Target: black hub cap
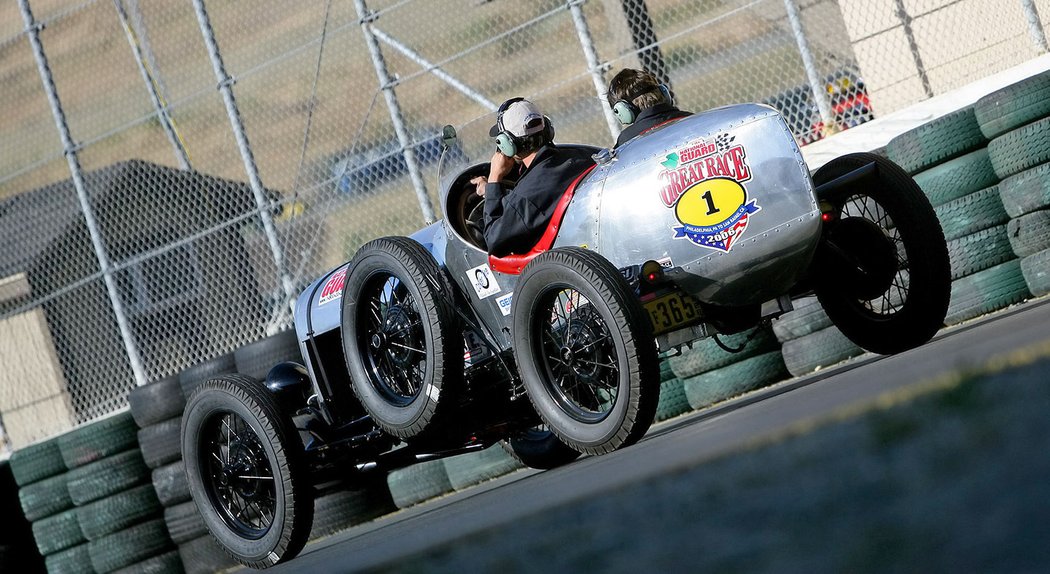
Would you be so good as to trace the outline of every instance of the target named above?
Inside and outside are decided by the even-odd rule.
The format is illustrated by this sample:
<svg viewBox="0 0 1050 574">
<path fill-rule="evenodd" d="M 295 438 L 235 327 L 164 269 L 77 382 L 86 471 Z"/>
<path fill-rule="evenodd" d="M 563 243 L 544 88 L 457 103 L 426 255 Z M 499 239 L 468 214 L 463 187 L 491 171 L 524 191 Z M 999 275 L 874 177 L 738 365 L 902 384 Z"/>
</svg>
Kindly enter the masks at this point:
<svg viewBox="0 0 1050 574">
<path fill-rule="evenodd" d="M 540 297 L 536 313 L 540 339 L 538 343 L 549 391 L 564 411 L 577 420 L 592 423 L 604 419 L 615 406 L 619 391 L 619 370 L 617 352 L 607 324 L 590 303 L 577 291 L 570 288 L 552 287 Z"/>
<path fill-rule="evenodd" d="M 415 300 L 404 283 L 392 275 L 380 273 L 370 279 L 367 283 L 358 304 L 359 319 L 358 324 L 362 326 L 357 335 L 362 354 L 366 359 L 366 370 L 372 386 L 390 403 L 402 406 L 409 404 L 418 395 L 425 379 L 426 370 L 427 344 L 420 314 Z"/>
<path fill-rule="evenodd" d="M 873 315 L 892 315 L 901 309 L 908 300 L 910 289 L 909 260 L 899 230 L 886 210 L 873 197 L 858 195 L 847 199 L 841 208 L 839 226 L 844 228 L 852 238 L 848 240 L 852 253 L 857 254 L 856 264 L 863 279 L 849 291 L 863 308 Z"/>
<path fill-rule="evenodd" d="M 246 422 L 236 414 L 228 412 L 214 415 L 202 429 L 202 455 L 206 460 L 202 461 L 204 479 L 214 507 L 218 509 L 219 516 L 230 529 L 245 539 L 257 539 L 266 534 L 273 522 L 276 508 L 275 479 L 269 459 L 259 438 Z"/>
</svg>

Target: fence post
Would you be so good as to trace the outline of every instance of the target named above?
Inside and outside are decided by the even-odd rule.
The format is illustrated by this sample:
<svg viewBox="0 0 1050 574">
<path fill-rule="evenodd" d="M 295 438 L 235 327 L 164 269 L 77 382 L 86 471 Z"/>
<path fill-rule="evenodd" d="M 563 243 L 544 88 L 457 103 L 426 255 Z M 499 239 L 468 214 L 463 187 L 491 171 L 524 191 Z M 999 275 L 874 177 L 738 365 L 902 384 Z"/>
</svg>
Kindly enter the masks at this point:
<svg viewBox="0 0 1050 574">
<path fill-rule="evenodd" d="M 130 24 L 127 12 L 121 0 L 113 0 L 118 15 L 133 53 L 134 57 L 144 81 L 159 122 L 163 127 L 169 141 L 172 146 L 181 169 L 189 170 L 191 166 L 188 154 L 182 141 L 174 127 L 174 123 L 164 102 L 154 75 L 151 71 L 144 56 L 143 47 L 138 36 Z"/>
<path fill-rule="evenodd" d="M 77 154 L 79 147 L 72 138 L 53 78 L 39 35 L 42 25 L 35 21 L 27 0 L 18 0 L 25 25 L 25 32 L 30 40 L 41 79 L 63 145 L 64 151 L 92 245 L 96 255 L 126 353 L 137 385 L 145 385 L 148 381 L 120 295 L 98 223 L 93 211 Z"/>
<path fill-rule="evenodd" d="M 192 0 L 202 34 L 208 51 L 218 83 L 218 89 L 222 95 L 231 126 L 246 170 L 259 214 L 273 255 L 278 276 L 288 301 L 292 301 L 296 296 L 294 286 L 287 272 L 286 262 L 273 219 L 270 204 L 266 197 L 264 187 L 259 176 L 257 166 L 243 125 L 232 89 L 235 80 L 227 74 L 220 54 L 203 0 Z"/>
<path fill-rule="evenodd" d="M 906 10 L 902 0 L 895 0 L 895 11 L 898 18 L 901 22 L 906 39 L 923 88 L 927 98 L 932 98 L 934 95 L 919 49 L 918 43 L 915 37 L 911 24 L 913 20 Z"/>
<path fill-rule="evenodd" d="M 1029 35 L 1036 48 L 1043 54 L 1050 52 L 1047 40 L 1034 0 L 1021 0 L 1022 7 L 1025 13 L 1029 31 Z"/>
<path fill-rule="evenodd" d="M 377 18 L 367 7 L 364 0 L 355 0 L 355 6 L 359 17 L 359 21 L 391 118 L 417 197 L 421 211 L 427 224 L 432 223 L 436 218 L 418 163 L 411 136 L 408 131 L 398 99 L 394 90 L 394 82 L 390 76 L 381 50 L 371 24 Z"/>
<path fill-rule="evenodd" d="M 825 134 L 835 131 L 837 126 L 827 93 L 824 87 L 825 83 L 820 76 L 813 58 L 803 27 L 799 8 L 796 0 L 784 0 L 788 19 L 797 44 L 813 97 L 824 125 Z"/>
<path fill-rule="evenodd" d="M 587 0 L 569 0 L 568 3 L 580 43 L 584 53 L 592 80 L 601 103 L 610 132 L 614 140 L 618 137 L 621 131 L 621 127 L 614 115 L 606 97 L 608 90 L 603 74 L 603 66 L 598 57 L 589 28 L 582 9 L 582 4 Z"/>
</svg>

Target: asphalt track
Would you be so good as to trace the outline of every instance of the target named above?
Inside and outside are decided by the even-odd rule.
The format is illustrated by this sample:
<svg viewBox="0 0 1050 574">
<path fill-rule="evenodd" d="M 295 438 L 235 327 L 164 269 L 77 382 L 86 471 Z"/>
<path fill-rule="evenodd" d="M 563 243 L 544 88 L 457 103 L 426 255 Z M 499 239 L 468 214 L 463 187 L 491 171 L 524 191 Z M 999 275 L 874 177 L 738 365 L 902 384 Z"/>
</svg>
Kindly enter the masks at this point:
<svg viewBox="0 0 1050 574">
<path fill-rule="evenodd" d="M 337 534 L 310 546 L 298 558 L 268 571 L 287 573 L 353 572 L 362 570 L 395 568 L 405 557 L 473 537 L 511 523 L 577 502 L 601 500 L 602 495 L 695 466 L 758 441 L 859 405 L 868 404 L 879 397 L 928 382 L 940 376 L 985 363 L 1020 349 L 1036 347 L 1050 348 L 1050 300 L 1029 303 L 971 323 L 942 331 L 934 340 L 920 348 L 891 357 L 867 356 L 841 367 L 781 383 L 727 403 L 655 426 L 641 443 L 606 456 L 585 458 L 563 468 L 545 472 L 520 471 L 475 488 L 437 499 Z M 630 524 L 618 524 L 609 528 L 633 528 Z"/>
</svg>

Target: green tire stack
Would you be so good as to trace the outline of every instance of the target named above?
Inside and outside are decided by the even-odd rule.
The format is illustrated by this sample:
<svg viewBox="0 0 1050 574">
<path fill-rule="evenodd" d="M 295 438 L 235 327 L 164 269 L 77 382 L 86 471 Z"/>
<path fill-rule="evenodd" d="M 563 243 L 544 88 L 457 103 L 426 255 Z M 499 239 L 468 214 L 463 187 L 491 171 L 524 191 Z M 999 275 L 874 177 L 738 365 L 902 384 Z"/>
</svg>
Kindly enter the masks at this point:
<svg viewBox="0 0 1050 574">
<path fill-rule="evenodd" d="M 863 354 L 864 350 L 845 337 L 832 323 L 815 296 L 808 296 L 793 301 L 794 310 L 783 315 L 773 321 L 773 331 L 777 339 L 782 345 L 782 354 L 787 371 L 794 376 L 802 376 L 823 368 L 831 366 Z"/>
<path fill-rule="evenodd" d="M 667 361 L 673 374 L 681 381 L 685 398 L 691 409 L 698 410 L 788 378 L 779 345 L 769 327 L 761 327 L 756 331 L 752 330 L 730 335 L 718 335 L 718 340 L 713 336 L 694 342 L 691 348 L 683 348 L 680 355 L 670 357 Z M 717 344 L 720 340 L 727 348 L 740 350 L 730 353 Z"/>
<path fill-rule="evenodd" d="M 1008 240 L 1013 254 L 1020 260 L 1014 262 L 996 278 L 998 289 L 1003 290 L 1009 287 L 1020 290 L 1022 286 L 1033 295 L 1039 296 L 1050 293 L 1050 73 L 1042 73 L 996 91 L 979 100 L 976 105 L 977 115 L 982 131 L 992 140 L 988 147 L 991 161 L 998 177 L 1002 180 L 999 186 L 1000 197 L 1009 220 L 1006 226 Z"/>
<path fill-rule="evenodd" d="M 1029 293 L 1021 278 L 1016 257 L 1010 245 L 1007 226 L 1009 218 L 1000 195 L 1002 177 L 996 167 L 996 143 L 988 141 L 997 134 L 987 132 L 981 118 L 987 117 L 989 108 L 979 103 L 931 121 L 891 140 L 887 146 L 887 155 L 911 173 L 933 205 L 948 244 L 952 276 L 951 300 L 946 319 L 947 324 L 959 323 L 1023 300 Z M 999 123 L 1005 129 L 1010 124 Z"/>
</svg>

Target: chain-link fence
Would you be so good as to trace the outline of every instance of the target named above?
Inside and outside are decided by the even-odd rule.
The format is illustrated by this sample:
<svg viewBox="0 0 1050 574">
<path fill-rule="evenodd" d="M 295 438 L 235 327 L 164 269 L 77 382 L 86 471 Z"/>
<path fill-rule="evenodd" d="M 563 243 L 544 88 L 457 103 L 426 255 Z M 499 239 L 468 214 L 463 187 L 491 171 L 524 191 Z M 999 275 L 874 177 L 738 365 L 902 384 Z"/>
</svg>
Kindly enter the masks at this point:
<svg viewBox="0 0 1050 574">
<path fill-rule="evenodd" d="M 601 97 L 610 76 L 623 67 L 645 67 L 669 84 L 681 108 L 700 110 L 738 101 L 762 101 L 779 108 L 803 144 L 1030 59 L 1047 51 L 1039 12 L 1050 16 L 1050 0 L 410 0 L 182 0 L 0 0 L 0 305 L 0 415 L 16 446 L 121 408 L 128 390 L 290 326 L 289 302 L 316 274 L 345 260 L 366 240 L 380 235 L 409 233 L 440 214 L 436 173 L 442 124 L 464 125 L 514 95 L 542 97 L 559 128 L 559 140 L 610 145 L 618 129 Z"/>
</svg>

